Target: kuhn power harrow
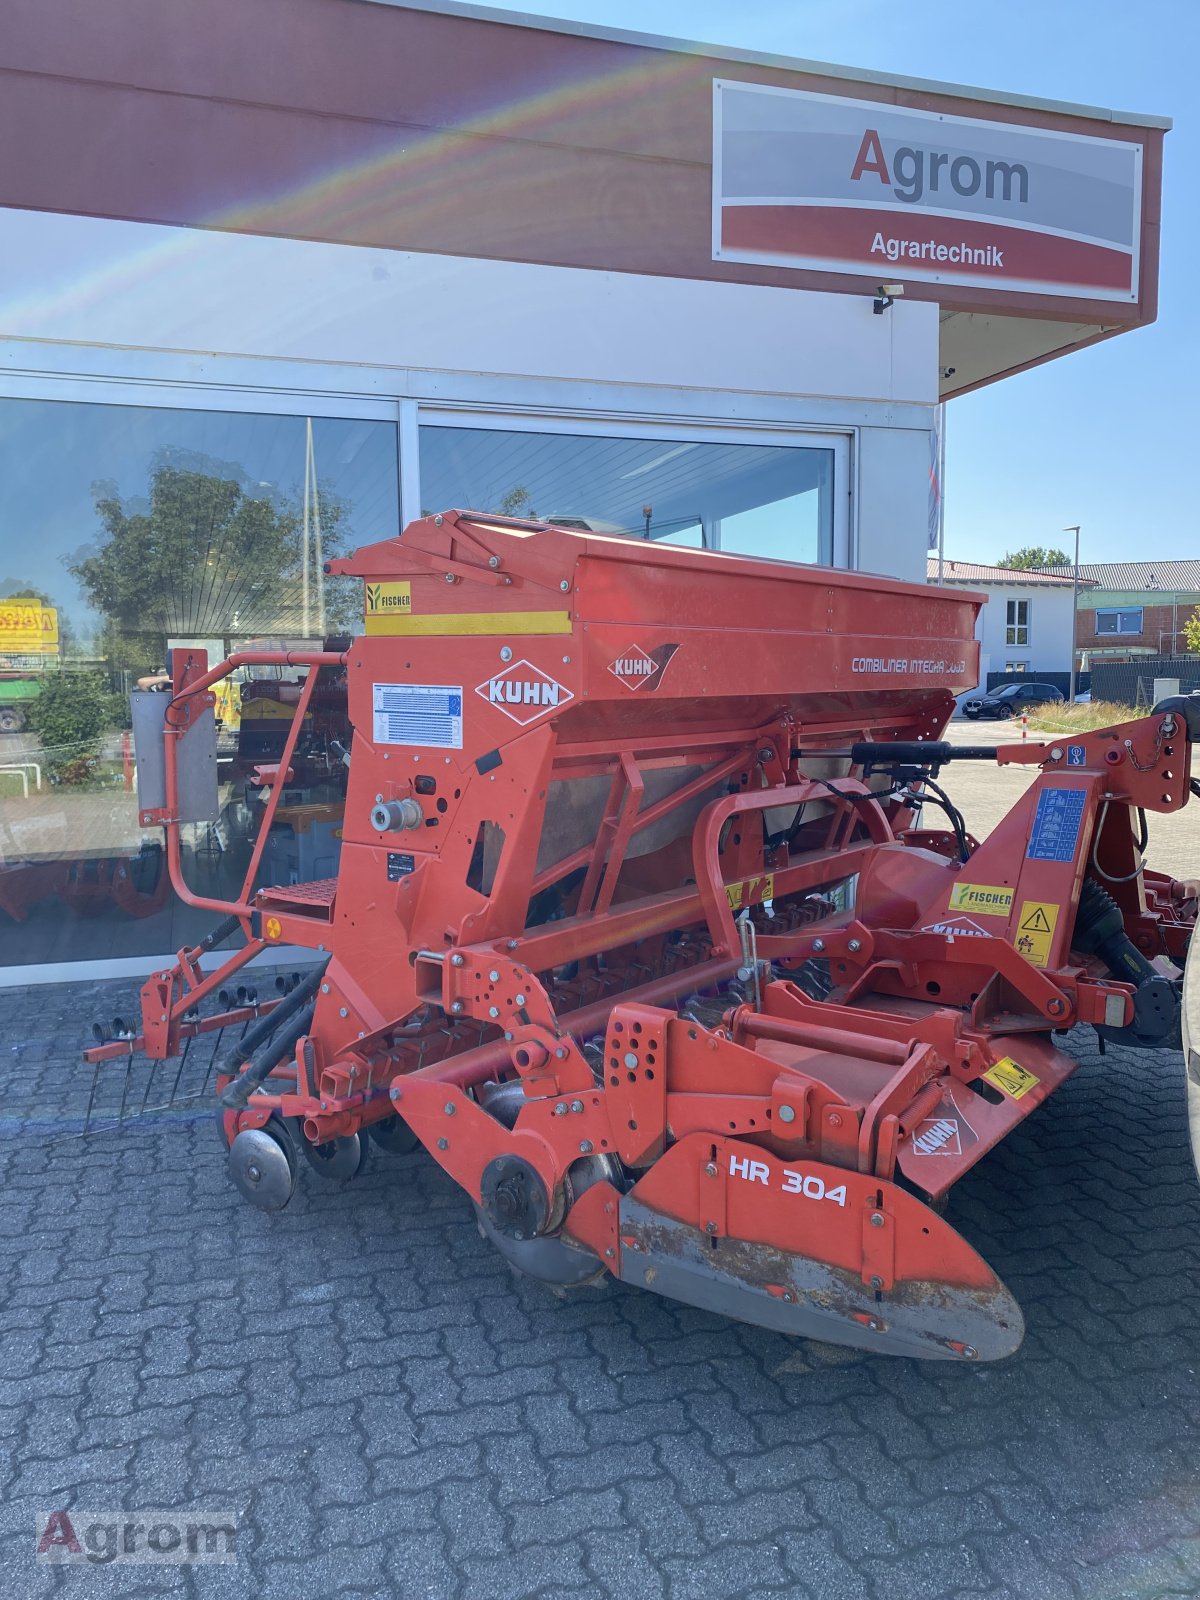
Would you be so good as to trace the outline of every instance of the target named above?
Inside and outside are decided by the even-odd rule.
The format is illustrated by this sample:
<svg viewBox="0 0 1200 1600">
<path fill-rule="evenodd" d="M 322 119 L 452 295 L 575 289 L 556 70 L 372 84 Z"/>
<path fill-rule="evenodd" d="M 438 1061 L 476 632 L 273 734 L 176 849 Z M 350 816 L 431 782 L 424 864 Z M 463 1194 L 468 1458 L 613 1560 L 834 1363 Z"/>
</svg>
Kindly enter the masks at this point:
<svg viewBox="0 0 1200 1600">
<path fill-rule="evenodd" d="M 903 1354 L 972 1361 L 1007 1356 L 1022 1339 L 1022 1313 L 994 1272 L 940 1214 L 950 1187 L 1066 1079 L 1076 1064 L 1051 1038 L 1080 1021 L 1125 1044 L 1178 1044 L 1182 968 L 1196 913 L 1195 889 L 1142 869 L 1146 814 L 1184 806 L 1200 717 L 1181 700 L 1125 725 L 1054 741 L 968 749 L 939 742 L 955 693 L 978 681 L 973 628 L 981 597 L 872 577 L 612 539 L 474 513 L 448 512 L 328 567 L 365 580 L 366 632 L 344 653 L 236 656 L 217 666 L 176 651 L 165 708 L 162 772 L 141 798 L 143 823 L 164 828 L 169 869 L 180 896 L 225 918 L 204 943 L 146 982 L 140 1035 L 96 1045 L 88 1058 L 176 1057 L 195 1036 L 241 1023 L 244 1034 L 216 1068 L 231 1178 L 252 1203 L 276 1209 L 291 1197 L 299 1158 L 330 1178 L 354 1176 L 371 1139 L 390 1152 L 423 1145 L 474 1201 L 482 1228 L 514 1265 L 556 1286 L 578 1285 L 605 1274 L 772 1329 Z M 280 762 L 257 776 L 272 794 L 238 902 L 201 901 L 182 882 L 178 819 L 197 813 L 186 783 L 216 783 L 202 757 L 213 684 L 243 662 L 310 669 Z M 253 891 L 261 851 L 319 668 L 345 680 L 354 735 L 338 878 Z M 978 845 L 935 778 L 959 759 L 1029 765 L 1037 775 L 1004 821 Z M 280 998 L 239 1002 L 228 985 L 239 967 L 270 944 L 311 949 L 316 964 Z M 207 974 L 201 956 L 239 927 L 246 944 Z"/>
</svg>

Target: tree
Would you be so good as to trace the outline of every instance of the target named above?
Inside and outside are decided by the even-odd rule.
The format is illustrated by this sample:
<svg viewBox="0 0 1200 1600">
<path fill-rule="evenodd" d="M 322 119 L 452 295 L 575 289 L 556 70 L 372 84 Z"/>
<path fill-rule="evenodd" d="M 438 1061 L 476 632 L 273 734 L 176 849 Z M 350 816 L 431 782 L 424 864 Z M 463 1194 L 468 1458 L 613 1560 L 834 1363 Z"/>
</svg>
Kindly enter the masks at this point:
<svg viewBox="0 0 1200 1600">
<path fill-rule="evenodd" d="M 1188 652 L 1200 654 L 1200 606 L 1197 606 L 1189 617 L 1184 621 L 1182 630 L 1185 636 Z"/>
<path fill-rule="evenodd" d="M 536 513 L 532 508 L 532 496 L 525 486 L 518 485 L 502 496 L 496 509 L 500 515 L 537 521 Z"/>
<path fill-rule="evenodd" d="M 52 778 L 64 783 L 81 783 L 89 775 L 100 751 L 103 733 L 114 723 L 114 697 L 109 692 L 103 676 L 97 673 L 55 672 L 44 677 L 39 695 L 30 704 L 27 715 L 30 726 L 39 736 L 45 763 Z"/>
<path fill-rule="evenodd" d="M 261 484 L 252 484 L 239 466 L 180 451 L 169 451 L 156 458 L 146 499 L 123 499 L 114 483 L 93 486 L 94 504 L 103 530 L 99 539 L 67 559 L 67 565 L 104 619 L 102 634 L 114 665 L 162 664 L 168 636 L 194 638 L 300 634 L 306 625 L 302 601 L 305 556 L 313 596 L 318 580 L 311 540 L 307 550 L 302 516 L 294 502 Z M 323 556 L 328 558 L 341 552 L 346 508 L 327 489 L 320 494 Z M 339 585 L 327 591 L 326 628 L 331 633 L 347 624 L 347 599 Z M 310 631 L 318 624 L 315 597 L 306 620 Z"/>
<path fill-rule="evenodd" d="M 995 563 L 998 567 L 1022 570 L 1071 565 L 1071 558 L 1066 552 L 1054 547 L 1027 546 L 1007 554 Z"/>
</svg>

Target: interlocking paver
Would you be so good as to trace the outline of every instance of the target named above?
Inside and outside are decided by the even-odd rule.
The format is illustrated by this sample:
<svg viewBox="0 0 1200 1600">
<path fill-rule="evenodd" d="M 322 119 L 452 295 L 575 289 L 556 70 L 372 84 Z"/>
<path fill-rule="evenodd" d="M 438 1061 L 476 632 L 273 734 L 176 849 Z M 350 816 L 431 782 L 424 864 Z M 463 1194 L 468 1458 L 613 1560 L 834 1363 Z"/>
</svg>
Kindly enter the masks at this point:
<svg viewBox="0 0 1200 1600">
<path fill-rule="evenodd" d="M 1028 1320 L 1023 1351 L 999 1368 L 944 1368 L 785 1339 L 613 1285 L 563 1300 L 514 1275 L 478 1235 L 469 1203 L 426 1157 L 375 1158 L 355 1185 L 336 1189 L 305 1173 L 290 1209 L 276 1218 L 254 1213 L 231 1190 L 209 1118 L 183 1115 L 80 1141 L 53 1142 L 88 1089 L 76 1054 L 89 1017 L 131 1010 L 128 985 L 0 992 L 0 1175 L 5 1201 L 0 1257 L 0 1592 L 27 1597 L 76 1592 L 87 1600 L 328 1595 L 498 1600 L 503 1596 L 770 1596 L 820 1600 L 1156 1600 L 1200 1591 L 1200 1190 L 1193 1179 L 1178 1058 L 1111 1050 L 1103 1062 L 1086 1029 L 1067 1041 L 1082 1063 L 1074 1079 L 955 1190 L 951 1216 L 1015 1290 Z M 32 1563 L 32 1516 L 49 1501 L 75 1505 L 232 1507 L 245 1519 L 239 1563 L 187 1574 L 122 1567 L 55 1576 Z"/>
</svg>

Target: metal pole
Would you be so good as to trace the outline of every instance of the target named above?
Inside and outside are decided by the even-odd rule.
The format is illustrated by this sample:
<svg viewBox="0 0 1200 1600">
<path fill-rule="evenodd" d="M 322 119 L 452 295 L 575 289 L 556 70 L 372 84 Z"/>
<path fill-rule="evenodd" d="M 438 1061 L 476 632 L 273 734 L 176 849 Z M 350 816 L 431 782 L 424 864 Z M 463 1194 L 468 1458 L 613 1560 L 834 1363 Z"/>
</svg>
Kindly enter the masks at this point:
<svg viewBox="0 0 1200 1600">
<path fill-rule="evenodd" d="M 946 447 L 947 412 L 944 400 L 939 406 L 939 570 L 941 570 L 944 560 L 944 531 Z"/>
<path fill-rule="evenodd" d="M 1062 529 L 1066 532 L 1073 532 L 1075 536 L 1073 576 L 1070 672 L 1070 685 L 1069 704 L 1074 705 L 1076 695 L 1077 625 L 1079 575 L 1079 553 L 1080 525 Z"/>
</svg>

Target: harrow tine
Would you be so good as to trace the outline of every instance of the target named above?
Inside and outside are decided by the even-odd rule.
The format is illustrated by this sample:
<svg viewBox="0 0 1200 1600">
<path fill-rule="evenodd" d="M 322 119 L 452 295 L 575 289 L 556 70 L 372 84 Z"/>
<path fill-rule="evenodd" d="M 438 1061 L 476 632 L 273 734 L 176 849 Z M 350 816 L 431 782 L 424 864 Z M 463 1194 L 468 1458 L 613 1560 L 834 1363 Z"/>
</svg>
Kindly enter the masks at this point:
<svg viewBox="0 0 1200 1600">
<path fill-rule="evenodd" d="M 149 1096 L 157 1065 L 157 1058 L 151 1057 L 150 1062 L 150 1068 L 143 1096 L 141 1105 L 137 1114 L 140 1118 L 146 1112 Z"/>
<path fill-rule="evenodd" d="M 176 1096 L 191 1044 L 191 1037 L 185 1043 L 170 1095 L 165 1107 L 169 1109 L 176 1104 Z"/>
<path fill-rule="evenodd" d="M 75 1138 L 84 1138 L 90 1130 L 91 1120 L 96 1091 L 98 1084 L 101 1062 L 97 1061 L 94 1066 L 83 1127 L 77 1134 L 68 1135 L 64 1137 Z M 99 1029 L 101 1025 L 97 1024 L 95 1028 Z"/>
<path fill-rule="evenodd" d="M 216 1039 L 204 1077 L 200 1092 L 201 1096 L 206 1094 L 225 1029 L 221 1028 L 217 1033 Z"/>
</svg>

